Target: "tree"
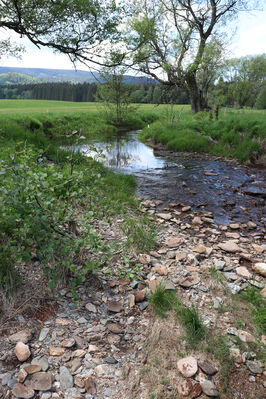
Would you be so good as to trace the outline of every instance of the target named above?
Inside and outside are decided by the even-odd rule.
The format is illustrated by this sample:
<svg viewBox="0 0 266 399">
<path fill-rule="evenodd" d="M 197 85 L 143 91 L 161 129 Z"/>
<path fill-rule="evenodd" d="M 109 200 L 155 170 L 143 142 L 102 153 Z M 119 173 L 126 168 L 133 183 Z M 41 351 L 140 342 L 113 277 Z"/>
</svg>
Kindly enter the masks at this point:
<svg viewBox="0 0 266 399">
<path fill-rule="evenodd" d="M 240 9 L 245 9 L 245 2 L 240 0 L 159 0 L 155 2 L 151 0 L 144 0 L 138 1 L 134 0 L 130 5 L 131 16 L 129 20 L 129 30 L 126 36 L 128 46 L 133 54 L 132 61 L 143 72 L 149 75 L 165 85 L 181 87 L 190 93 L 192 110 L 194 113 L 204 109 L 207 102 L 206 95 L 198 83 L 197 75 L 202 64 L 207 47 L 218 34 L 219 30 L 229 18 L 235 16 Z"/>
<path fill-rule="evenodd" d="M 121 69 L 117 67 L 105 67 L 100 74 L 100 76 L 103 84 L 99 84 L 97 90 L 97 99 L 104 103 L 107 113 L 109 119 L 114 120 L 115 124 L 120 124 L 124 120 L 127 113 L 131 108 L 131 97 L 132 87 L 124 82 L 124 76 L 125 70 Z"/>
<path fill-rule="evenodd" d="M 15 32 L 21 36 L 29 39 L 32 43 L 38 47 L 48 47 L 54 50 L 68 55 L 72 61 L 91 62 L 102 65 L 101 56 L 102 45 L 109 39 L 114 39 L 117 35 L 117 25 L 119 21 L 119 14 L 113 0 L 33 0 L 0 0 L 0 29 Z M 0 55 L 8 51 L 8 42 L 0 41 Z M 12 54 L 19 49 L 15 46 L 11 51 Z"/>
</svg>

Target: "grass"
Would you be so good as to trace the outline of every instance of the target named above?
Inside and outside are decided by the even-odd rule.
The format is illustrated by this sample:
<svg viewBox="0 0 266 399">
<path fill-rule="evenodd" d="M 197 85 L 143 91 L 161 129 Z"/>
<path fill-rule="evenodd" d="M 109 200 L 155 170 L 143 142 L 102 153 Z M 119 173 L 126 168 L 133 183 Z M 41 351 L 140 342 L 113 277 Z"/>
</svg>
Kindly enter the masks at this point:
<svg viewBox="0 0 266 399">
<path fill-rule="evenodd" d="M 161 142 L 167 149 L 182 152 L 190 152 L 207 153 L 220 156 L 234 158 L 241 162 L 251 161 L 255 162 L 265 153 L 266 117 L 265 111 L 254 111 L 238 112 L 234 110 L 225 110 L 220 113 L 220 117 L 218 121 L 209 118 L 208 113 L 199 113 L 193 116 L 187 108 L 185 108 L 178 119 L 172 123 L 167 121 L 161 113 L 160 120 L 153 123 L 150 127 L 143 130 L 140 137 L 144 140 L 152 138 L 156 142 Z"/>
<path fill-rule="evenodd" d="M 151 216 L 144 215 L 139 217 L 137 221 L 135 217 L 126 217 L 124 222 L 121 228 L 125 234 L 127 238 L 127 245 L 134 247 L 138 253 L 145 252 L 149 252 L 155 246 L 156 242 L 157 231 L 154 220 Z"/>
<path fill-rule="evenodd" d="M 249 287 L 248 289 L 240 294 L 240 297 L 247 303 L 248 303 L 251 310 L 253 316 L 254 322 L 259 333 L 266 335 L 266 303 L 265 298 L 263 298 L 261 294 L 261 290 L 258 289 L 254 287 Z"/>
</svg>

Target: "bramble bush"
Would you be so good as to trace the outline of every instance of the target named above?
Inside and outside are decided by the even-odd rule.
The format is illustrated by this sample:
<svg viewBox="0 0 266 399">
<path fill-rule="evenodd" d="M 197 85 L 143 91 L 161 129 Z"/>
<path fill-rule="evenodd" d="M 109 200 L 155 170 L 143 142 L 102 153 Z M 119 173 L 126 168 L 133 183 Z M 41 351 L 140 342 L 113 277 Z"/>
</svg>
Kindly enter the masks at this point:
<svg viewBox="0 0 266 399">
<path fill-rule="evenodd" d="M 1 207 L 0 218 L 0 247 L 2 254 L 0 264 L 0 286 L 9 289 L 15 286 L 18 282 L 19 270 L 19 262 L 28 262 L 35 256 L 43 266 L 51 287 L 55 286 L 56 281 L 61 278 L 71 276 L 73 286 L 83 282 L 88 271 L 97 267 L 94 255 L 101 251 L 102 260 L 109 253 L 99 234 L 92 231 L 91 224 L 94 217 L 94 210 L 88 199 L 97 197 L 97 184 L 102 177 L 97 168 L 78 168 L 75 164 L 75 154 L 70 153 L 68 162 L 61 166 L 44 158 L 38 158 L 41 152 L 19 142 L 11 155 L 6 148 L 6 155 L 0 163 L 0 183 L 1 187 L 0 196 Z M 81 256 L 85 249 L 88 256 Z"/>
</svg>

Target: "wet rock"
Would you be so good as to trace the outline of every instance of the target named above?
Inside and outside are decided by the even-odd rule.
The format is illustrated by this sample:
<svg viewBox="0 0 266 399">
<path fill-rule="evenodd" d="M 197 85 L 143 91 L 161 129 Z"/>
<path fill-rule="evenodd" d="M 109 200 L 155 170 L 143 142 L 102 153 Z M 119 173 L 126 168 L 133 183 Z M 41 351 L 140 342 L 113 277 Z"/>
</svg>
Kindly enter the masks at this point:
<svg viewBox="0 0 266 399">
<path fill-rule="evenodd" d="M 253 270 L 265 277 L 266 277 L 266 263 L 262 263 L 264 262 L 260 263 L 256 263 L 254 266 L 253 264 Z"/>
<path fill-rule="evenodd" d="M 214 375 L 218 372 L 218 369 L 211 363 L 207 360 L 202 360 L 204 361 L 198 361 L 198 365 L 205 374 L 213 376 Z"/>
<path fill-rule="evenodd" d="M 107 306 L 108 310 L 114 313 L 119 313 L 123 308 L 123 306 L 122 302 L 118 301 L 108 301 Z"/>
<path fill-rule="evenodd" d="M 50 390 L 52 386 L 53 378 L 52 374 L 49 372 L 39 372 L 28 377 L 27 380 L 27 385 L 33 389 L 36 390 L 42 391 L 46 391 Z"/>
<path fill-rule="evenodd" d="M 165 245 L 169 247 L 177 247 L 181 245 L 184 241 L 184 239 L 180 237 L 174 236 L 169 236 L 165 241 Z"/>
<path fill-rule="evenodd" d="M 263 371 L 263 367 L 261 363 L 247 360 L 246 363 L 248 369 L 254 374 L 261 374 Z"/>
<path fill-rule="evenodd" d="M 211 397 L 215 397 L 219 396 L 218 392 L 215 385 L 212 381 L 203 379 L 200 382 L 200 384 L 202 388 L 204 394 Z"/>
<path fill-rule="evenodd" d="M 253 276 L 252 275 L 248 270 L 246 267 L 242 266 L 236 268 L 236 274 L 241 277 L 244 278 L 249 279 Z"/>
<path fill-rule="evenodd" d="M 226 241 L 228 242 L 218 244 L 218 247 L 227 252 L 233 253 L 241 251 L 241 249 L 235 242 L 231 241 Z"/>
<path fill-rule="evenodd" d="M 195 273 L 191 273 L 191 275 L 184 278 L 179 281 L 179 285 L 183 287 L 184 288 L 190 288 L 190 287 L 195 285 L 199 283 L 200 281 L 200 279 L 198 273 L 194 272 Z"/>
<path fill-rule="evenodd" d="M 25 329 L 21 331 L 16 333 L 9 336 L 8 340 L 12 343 L 17 344 L 15 343 L 21 342 L 25 344 L 29 342 L 31 340 L 32 336 L 33 335 L 31 330 L 29 329 Z"/>
<path fill-rule="evenodd" d="M 47 371 L 48 367 L 49 367 L 48 360 L 46 356 L 41 356 L 34 358 L 31 363 L 33 365 L 39 365 L 41 367 L 42 371 Z"/>
<path fill-rule="evenodd" d="M 60 369 L 59 379 L 60 385 L 60 389 L 64 391 L 68 389 L 73 387 L 73 378 L 70 372 L 67 367 L 63 366 L 61 366 Z"/>
<path fill-rule="evenodd" d="M 34 397 L 35 393 L 33 389 L 29 387 L 27 387 L 21 384 L 22 383 L 19 383 L 15 384 L 12 390 L 13 395 L 16 397 L 23 399 L 30 399 Z"/>
<path fill-rule="evenodd" d="M 18 359 L 18 360 L 22 362 L 26 360 L 30 357 L 31 353 L 28 345 L 26 345 L 22 342 L 18 342 L 16 345 L 15 350 L 15 354 Z"/>
<path fill-rule="evenodd" d="M 188 378 L 194 376 L 196 373 L 198 369 L 197 361 L 194 357 L 190 356 L 179 360 L 177 363 L 177 367 L 181 374 Z"/>
<path fill-rule="evenodd" d="M 124 330 L 123 329 L 119 324 L 115 323 L 109 323 L 107 327 L 109 331 L 115 334 L 123 334 Z"/>
</svg>

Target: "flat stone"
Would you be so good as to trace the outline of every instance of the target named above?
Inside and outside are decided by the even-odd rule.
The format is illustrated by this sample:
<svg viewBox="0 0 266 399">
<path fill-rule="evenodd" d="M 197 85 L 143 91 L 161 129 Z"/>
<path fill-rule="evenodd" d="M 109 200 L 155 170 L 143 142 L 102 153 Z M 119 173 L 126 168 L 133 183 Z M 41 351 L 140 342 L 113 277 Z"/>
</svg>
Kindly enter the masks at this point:
<svg viewBox="0 0 266 399">
<path fill-rule="evenodd" d="M 168 269 L 164 266 L 160 264 L 158 264 L 153 268 L 154 272 L 155 272 L 162 276 L 166 276 L 168 273 Z"/>
<path fill-rule="evenodd" d="M 130 308 L 134 307 L 135 303 L 135 296 L 133 294 L 129 294 L 128 297 L 128 304 Z"/>
<path fill-rule="evenodd" d="M 109 331 L 115 334 L 123 334 L 124 330 L 123 329 L 119 324 L 115 323 L 109 323 L 107 327 Z"/>
<path fill-rule="evenodd" d="M 143 288 L 143 290 L 139 290 L 133 293 L 134 297 L 134 302 L 138 303 L 144 301 L 144 300 L 146 296 L 146 292 Z"/>
<path fill-rule="evenodd" d="M 82 349 L 78 349 L 76 350 L 72 353 L 72 357 L 75 358 L 81 358 L 85 356 L 86 352 L 86 351 Z"/>
<path fill-rule="evenodd" d="M 50 329 L 46 327 L 42 329 L 39 336 L 39 341 L 42 341 L 40 342 L 44 341 L 48 334 Z"/>
<path fill-rule="evenodd" d="M 49 352 L 50 356 L 61 356 L 65 353 L 65 349 L 61 347 L 57 347 L 51 346 L 49 348 Z"/>
<path fill-rule="evenodd" d="M 96 387 L 94 382 L 92 378 L 91 377 L 87 377 L 84 381 L 85 388 L 88 394 L 94 395 L 96 392 Z"/>
<path fill-rule="evenodd" d="M 94 370 L 95 374 L 99 377 L 106 375 L 113 375 L 114 372 L 113 367 L 105 364 L 100 365 L 96 366 Z"/>
<path fill-rule="evenodd" d="M 83 396 L 77 388 L 68 388 L 64 393 L 64 399 L 82 399 Z"/>
<path fill-rule="evenodd" d="M 227 252 L 233 253 L 241 251 L 241 249 L 235 242 L 231 241 L 226 241 L 228 242 L 218 244 L 218 247 L 223 250 Z"/>
<path fill-rule="evenodd" d="M 170 236 L 168 237 L 167 237 L 165 241 L 165 245 L 169 247 L 177 247 L 181 245 L 184 241 L 184 239 L 180 237 L 174 236 Z"/>
<path fill-rule="evenodd" d="M 97 311 L 97 309 L 95 305 L 91 303 L 87 303 L 85 306 L 85 307 L 89 312 L 96 313 Z"/>
<path fill-rule="evenodd" d="M 119 301 L 108 301 L 107 306 L 108 310 L 115 313 L 119 313 L 123 308 L 123 304 Z"/>
<path fill-rule="evenodd" d="M 256 228 L 257 226 L 257 224 L 251 221 L 250 220 L 247 224 L 248 229 L 251 230 Z"/>
<path fill-rule="evenodd" d="M 228 226 L 232 229 L 235 230 L 236 230 L 240 228 L 240 225 L 237 223 L 233 223 Z"/>
<path fill-rule="evenodd" d="M 235 232 L 226 232 L 225 235 L 226 238 L 237 239 L 241 238 L 240 237 L 240 234 Z"/>
<path fill-rule="evenodd" d="M 53 378 L 52 374 L 49 372 L 40 372 L 29 376 L 27 379 L 27 386 L 30 386 L 32 389 L 42 391 L 46 391 L 50 390 L 52 386 Z"/>
<path fill-rule="evenodd" d="M 8 340 L 12 343 L 17 344 L 15 343 L 21 342 L 25 344 L 29 342 L 33 335 L 31 330 L 29 329 L 25 329 L 21 331 L 16 333 L 9 336 Z"/>
<path fill-rule="evenodd" d="M 226 263 L 225 261 L 219 260 L 215 260 L 214 262 L 214 266 L 216 270 L 223 270 L 224 266 L 225 268 Z"/>
<path fill-rule="evenodd" d="M 211 397 L 215 397 L 219 396 L 218 392 L 215 385 L 212 381 L 203 379 L 200 382 L 200 384 L 202 388 L 204 394 Z"/>
<path fill-rule="evenodd" d="M 242 330 L 238 330 L 238 337 L 239 337 L 241 341 L 246 343 L 251 342 L 256 343 L 256 341 L 255 337 L 251 334 L 247 332 Z"/>
<path fill-rule="evenodd" d="M 12 390 L 13 395 L 16 397 L 23 399 L 30 399 L 34 397 L 35 393 L 33 389 L 29 387 L 27 387 L 21 384 L 22 383 L 19 383 L 15 384 Z"/>
<path fill-rule="evenodd" d="M 188 378 L 194 376 L 196 373 L 198 369 L 197 361 L 194 357 L 190 356 L 179 360 L 177 363 L 177 367 L 180 372 L 186 377 Z"/>
<path fill-rule="evenodd" d="M 190 210 L 191 210 L 191 206 L 185 206 L 181 208 L 182 213 L 183 212 L 186 212 Z"/>
<path fill-rule="evenodd" d="M 67 367 L 61 365 L 60 370 L 59 376 L 60 388 L 63 392 L 64 391 L 68 389 L 73 387 L 73 378 L 70 372 Z"/>
<path fill-rule="evenodd" d="M 198 253 L 201 254 L 205 254 L 206 252 L 206 247 L 204 245 L 200 244 L 198 244 L 194 249 L 193 251 Z"/>
<path fill-rule="evenodd" d="M 203 223 L 200 217 L 194 217 L 192 220 L 192 224 L 197 225 L 199 225 Z"/>
<path fill-rule="evenodd" d="M 68 338 L 70 339 L 66 339 L 61 342 L 62 347 L 66 348 L 70 348 L 74 346 L 76 343 L 76 342 L 74 338 Z"/>
<path fill-rule="evenodd" d="M 0 378 L 2 382 L 2 386 L 3 386 L 7 385 L 10 379 L 12 379 L 12 374 L 9 372 L 7 372 L 3 374 L 0 374 Z"/>
<path fill-rule="evenodd" d="M 179 394 L 183 396 L 189 396 L 189 395 L 191 391 L 193 386 L 192 387 L 192 382 L 189 380 L 185 380 L 178 384 L 177 389 Z"/>
<path fill-rule="evenodd" d="M 257 362 L 247 360 L 246 363 L 247 366 L 250 371 L 254 374 L 262 374 L 263 370 L 262 364 L 261 364 Z"/>
<path fill-rule="evenodd" d="M 218 371 L 218 369 L 212 364 L 207 360 L 202 360 L 204 361 L 198 361 L 198 365 L 205 374 L 210 375 L 215 375 Z"/>
<path fill-rule="evenodd" d="M 182 252 L 176 252 L 176 256 L 175 258 L 177 262 L 181 261 L 186 259 L 187 255 L 186 253 Z"/>
<path fill-rule="evenodd" d="M 40 365 L 30 365 L 25 367 L 24 368 L 24 369 L 27 373 L 28 374 L 30 375 L 36 373 L 36 372 L 40 372 L 42 369 Z"/>
<path fill-rule="evenodd" d="M 242 266 L 238 267 L 237 266 L 236 271 L 235 269 L 237 275 L 243 278 L 249 279 L 253 276 L 252 275 L 246 267 Z"/>
<path fill-rule="evenodd" d="M 24 370 L 26 369 L 21 368 L 23 369 L 20 369 L 18 373 L 18 377 L 17 378 L 19 383 L 23 383 L 28 375 L 28 373 Z"/>
<path fill-rule="evenodd" d="M 190 288 L 190 287 L 195 285 L 199 283 L 200 281 L 200 279 L 198 273 L 194 272 L 192 272 L 191 275 L 184 278 L 179 281 L 179 285 L 185 288 Z"/>
<path fill-rule="evenodd" d="M 46 356 L 39 356 L 35 358 L 34 358 L 31 363 L 33 365 L 39 365 L 41 367 L 42 371 L 47 371 L 47 370 L 49 367 L 48 360 Z"/>
<path fill-rule="evenodd" d="M 151 259 L 150 255 L 146 254 L 140 254 L 139 257 L 139 262 L 144 265 L 149 264 L 151 260 Z"/>
<path fill-rule="evenodd" d="M 67 326 L 71 324 L 73 322 L 69 320 L 64 318 L 57 318 L 56 321 L 56 325 L 59 326 Z"/>
<path fill-rule="evenodd" d="M 256 252 L 261 253 L 265 252 L 264 251 L 264 247 L 256 244 L 254 243 L 253 242 L 252 246 Z"/>
<path fill-rule="evenodd" d="M 158 217 L 162 219 L 167 221 L 171 219 L 172 218 L 172 214 L 170 213 L 158 213 L 157 216 Z"/>
<path fill-rule="evenodd" d="M 74 358 L 71 363 L 71 372 L 74 373 L 77 371 L 82 364 L 80 360 L 78 358 Z"/>
<path fill-rule="evenodd" d="M 265 277 L 266 277 L 266 263 L 262 262 L 258 263 L 255 263 L 255 265 L 253 265 L 253 270 Z"/>
<path fill-rule="evenodd" d="M 15 354 L 18 359 L 18 360 L 22 362 L 26 360 L 30 357 L 31 353 L 28 345 L 26 345 L 22 342 L 18 342 L 16 345 L 15 350 Z"/>
<path fill-rule="evenodd" d="M 149 282 L 149 287 L 153 294 L 155 292 L 157 288 L 161 283 L 161 279 L 155 279 L 150 281 Z"/>
</svg>

